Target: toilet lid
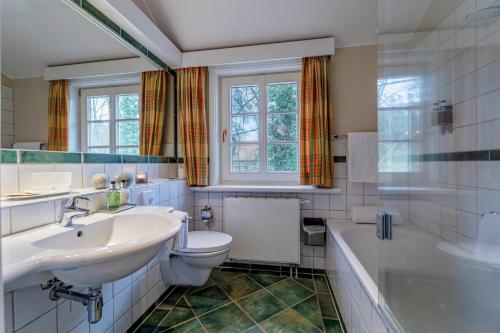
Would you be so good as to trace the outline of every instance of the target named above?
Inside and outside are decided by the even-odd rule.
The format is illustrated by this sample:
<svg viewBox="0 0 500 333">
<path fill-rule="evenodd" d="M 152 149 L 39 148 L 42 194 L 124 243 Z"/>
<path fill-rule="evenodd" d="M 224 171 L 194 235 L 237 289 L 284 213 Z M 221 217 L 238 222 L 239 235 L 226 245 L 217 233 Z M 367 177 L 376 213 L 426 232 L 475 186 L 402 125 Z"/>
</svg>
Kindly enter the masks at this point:
<svg viewBox="0 0 500 333">
<path fill-rule="evenodd" d="M 186 249 L 182 249 L 181 252 L 197 253 L 210 252 L 214 252 L 226 249 L 229 247 L 232 241 L 232 237 L 228 234 L 223 233 L 219 232 L 207 231 L 192 231 L 188 233 L 188 244 Z"/>
</svg>

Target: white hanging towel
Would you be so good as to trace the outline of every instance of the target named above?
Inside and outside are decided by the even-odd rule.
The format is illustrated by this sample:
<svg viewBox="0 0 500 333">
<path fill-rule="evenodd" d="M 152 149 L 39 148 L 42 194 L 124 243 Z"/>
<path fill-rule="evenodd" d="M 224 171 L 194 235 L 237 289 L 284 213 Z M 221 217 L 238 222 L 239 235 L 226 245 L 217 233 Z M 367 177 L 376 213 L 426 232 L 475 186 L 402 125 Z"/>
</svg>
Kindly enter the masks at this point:
<svg viewBox="0 0 500 333">
<path fill-rule="evenodd" d="M 378 183 L 378 137 L 377 132 L 359 132 L 357 133 L 348 133 L 348 155 L 347 157 L 348 171 L 349 182 L 355 182 Z"/>
<path fill-rule="evenodd" d="M 174 211 L 172 214 L 180 218 L 182 223 L 179 231 L 174 237 L 174 241 L 172 249 L 174 251 L 178 251 L 187 248 L 188 242 L 189 217 L 187 213 L 186 212 L 178 211 Z"/>
</svg>

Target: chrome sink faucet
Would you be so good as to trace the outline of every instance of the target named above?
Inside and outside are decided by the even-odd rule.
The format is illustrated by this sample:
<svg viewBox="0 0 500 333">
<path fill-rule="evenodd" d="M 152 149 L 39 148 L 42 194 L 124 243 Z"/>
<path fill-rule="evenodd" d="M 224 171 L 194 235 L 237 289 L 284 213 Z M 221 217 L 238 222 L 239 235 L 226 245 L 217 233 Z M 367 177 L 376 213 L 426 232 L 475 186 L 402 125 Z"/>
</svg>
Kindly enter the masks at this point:
<svg viewBox="0 0 500 333">
<path fill-rule="evenodd" d="M 65 227 L 72 226 L 74 219 L 80 217 L 88 216 L 90 213 L 90 209 L 83 208 L 78 206 L 79 199 L 89 201 L 90 199 L 86 197 L 80 196 L 75 197 L 66 199 L 62 201 L 61 206 L 61 212 L 60 217 L 58 222 L 60 226 Z"/>
</svg>

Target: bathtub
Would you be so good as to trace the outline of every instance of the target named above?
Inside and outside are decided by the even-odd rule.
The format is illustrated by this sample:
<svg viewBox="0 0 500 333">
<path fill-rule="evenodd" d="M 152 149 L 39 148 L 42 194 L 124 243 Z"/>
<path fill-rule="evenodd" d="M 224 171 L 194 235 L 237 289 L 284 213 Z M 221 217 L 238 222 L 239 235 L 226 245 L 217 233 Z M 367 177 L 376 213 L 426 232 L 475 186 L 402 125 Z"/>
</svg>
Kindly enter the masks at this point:
<svg viewBox="0 0 500 333">
<path fill-rule="evenodd" d="M 325 265 L 326 273 L 332 287 L 347 330 L 354 333 L 369 333 L 390 332 L 393 326 L 399 331 L 426 333 L 445 332 L 463 333 L 468 332 L 498 332 L 498 314 L 500 310 L 498 280 L 500 269 L 495 266 L 489 266 L 481 262 L 470 260 L 470 256 L 460 255 L 461 251 L 451 251 L 452 245 L 440 238 L 410 224 L 394 226 L 392 240 L 381 242 L 376 238 L 375 225 L 359 225 L 348 221 L 330 219 L 328 223 L 328 230 Z M 381 307 L 391 319 L 391 326 L 380 311 Z M 379 268 L 383 270 L 379 276 Z"/>
<path fill-rule="evenodd" d="M 330 219 L 327 223 L 328 227 L 325 268 L 327 276 L 332 287 L 347 331 L 355 333 L 385 333 L 390 332 L 389 327 L 383 318 L 378 307 L 379 297 L 377 284 L 378 274 L 377 247 L 377 239 L 375 235 L 375 225 L 363 225 L 355 224 L 350 221 Z"/>
</svg>

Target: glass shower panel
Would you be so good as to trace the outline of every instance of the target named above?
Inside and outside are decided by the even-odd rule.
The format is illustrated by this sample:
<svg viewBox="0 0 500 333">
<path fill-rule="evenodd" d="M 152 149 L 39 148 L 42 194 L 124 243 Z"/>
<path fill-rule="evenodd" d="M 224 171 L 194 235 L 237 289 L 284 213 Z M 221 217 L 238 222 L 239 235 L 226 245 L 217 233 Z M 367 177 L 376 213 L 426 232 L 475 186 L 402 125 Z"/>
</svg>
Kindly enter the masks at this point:
<svg viewBox="0 0 500 333">
<path fill-rule="evenodd" d="M 500 212 L 500 2 L 489 0 L 379 0 L 378 105 L 380 210 L 392 214 L 392 239 L 378 240 L 378 272 L 379 306 L 384 316 L 396 331 L 421 333 L 474 332 L 500 332 L 500 216 L 490 212 Z"/>
</svg>

